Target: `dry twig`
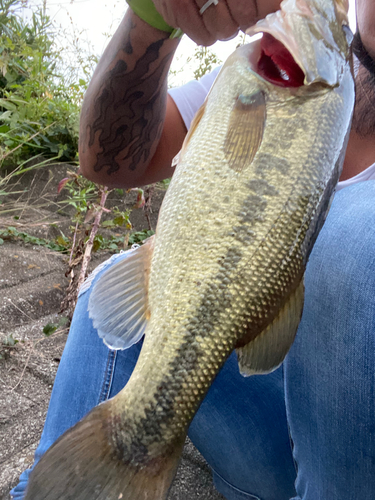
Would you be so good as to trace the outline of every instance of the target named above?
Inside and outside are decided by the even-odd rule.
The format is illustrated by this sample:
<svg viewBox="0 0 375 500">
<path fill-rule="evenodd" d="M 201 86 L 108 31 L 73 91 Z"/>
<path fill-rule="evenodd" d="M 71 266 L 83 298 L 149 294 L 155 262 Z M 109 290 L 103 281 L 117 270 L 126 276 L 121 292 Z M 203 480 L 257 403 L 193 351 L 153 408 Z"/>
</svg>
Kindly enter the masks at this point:
<svg viewBox="0 0 375 500">
<path fill-rule="evenodd" d="M 88 241 L 85 245 L 84 241 L 86 234 L 82 235 L 78 240 L 77 236 L 79 229 L 77 222 L 73 238 L 72 250 L 69 261 L 69 268 L 65 275 L 70 277 L 70 282 L 67 289 L 66 295 L 62 303 L 62 311 L 66 311 L 66 312 L 71 320 L 71 318 L 77 302 L 79 290 L 87 275 L 88 271 L 88 266 L 91 258 L 94 241 L 99 229 L 101 219 L 103 212 L 107 211 L 105 205 L 109 192 L 108 187 L 100 187 L 100 201 L 99 205 L 95 207 L 95 215 Z M 75 269 L 80 263 L 80 272 L 79 270 L 78 279 Z M 73 253 L 75 257 L 73 260 Z"/>
</svg>

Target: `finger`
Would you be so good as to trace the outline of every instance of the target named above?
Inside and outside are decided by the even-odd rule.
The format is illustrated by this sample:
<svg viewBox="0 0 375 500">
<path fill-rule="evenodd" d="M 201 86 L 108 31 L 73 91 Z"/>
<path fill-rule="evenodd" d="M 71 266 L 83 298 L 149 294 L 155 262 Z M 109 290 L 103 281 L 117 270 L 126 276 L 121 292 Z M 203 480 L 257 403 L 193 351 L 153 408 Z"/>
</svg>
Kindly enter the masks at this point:
<svg viewBox="0 0 375 500">
<path fill-rule="evenodd" d="M 195 0 L 180 0 L 178 6 L 176 6 L 176 2 L 173 4 L 174 12 L 179 28 L 193 40 L 200 45 L 211 45 L 216 42 L 217 38 L 207 28 L 199 11 L 199 7 Z"/>
<path fill-rule="evenodd" d="M 254 24 L 259 18 L 257 3 L 253 0 L 227 0 L 228 9 L 235 23 L 239 26 L 241 30 L 245 30 Z"/>
<path fill-rule="evenodd" d="M 180 29 L 199 45 L 212 45 L 217 40 L 207 29 L 199 12 L 199 8 L 194 0 L 155 0 L 154 2 L 157 9 L 161 14 L 166 22 L 172 26 L 180 28 Z"/>
<path fill-rule="evenodd" d="M 208 32 L 212 34 L 212 36 L 218 40 L 228 39 L 229 38 L 238 31 L 238 25 L 232 17 L 225 0 L 218 0 L 217 4 L 213 3 L 207 7 L 207 0 L 197 0 L 197 4 L 201 13 L 202 7 L 206 9 L 202 12 L 201 16 Z"/>
<path fill-rule="evenodd" d="M 258 11 L 258 18 L 254 21 L 257 21 L 264 18 L 269 14 L 278 10 L 279 10 L 280 6 L 281 0 L 256 0 Z"/>
<path fill-rule="evenodd" d="M 259 19 L 263 19 L 266 15 L 279 9 L 280 5 L 280 0 L 227 0 L 229 10 L 235 22 L 239 24 L 240 29 L 244 31 L 256 23 Z"/>
</svg>

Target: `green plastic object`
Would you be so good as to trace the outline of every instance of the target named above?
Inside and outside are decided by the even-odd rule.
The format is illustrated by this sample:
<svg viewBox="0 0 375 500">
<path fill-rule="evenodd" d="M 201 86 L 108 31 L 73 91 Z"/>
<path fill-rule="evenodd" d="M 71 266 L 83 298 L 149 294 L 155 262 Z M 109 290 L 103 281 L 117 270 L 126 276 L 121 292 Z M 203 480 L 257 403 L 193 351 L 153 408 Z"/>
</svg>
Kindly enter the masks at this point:
<svg viewBox="0 0 375 500">
<path fill-rule="evenodd" d="M 184 33 L 183 32 L 180 28 L 177 28 L 173 30 L 170 36 L 171 39 L 180 38 L 182 37 Z"/>
<path fill-rule="evenodd" d="M 154 4 L 152 0 L 126 0 L 128 4 L 134 13 L 143 20 L 151 26 L 162 31 L 167 32 L 171 34 L 171 38 L 181 37 L 183 33 L 178 29 L 173 28 L 165 22 L 163 18 L 156 9 Z"/>
</svg>

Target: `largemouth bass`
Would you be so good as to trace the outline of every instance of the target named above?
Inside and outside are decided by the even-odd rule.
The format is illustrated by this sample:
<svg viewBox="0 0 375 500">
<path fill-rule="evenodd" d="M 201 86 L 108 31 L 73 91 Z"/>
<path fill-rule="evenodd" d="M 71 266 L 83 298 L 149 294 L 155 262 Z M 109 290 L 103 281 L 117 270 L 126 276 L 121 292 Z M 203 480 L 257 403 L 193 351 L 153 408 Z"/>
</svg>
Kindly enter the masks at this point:
<svg viewBox="0 0 375 500">
<path fill-rule="evenodd" d="M 98 406 L 54 444 L 33 470 L 26 496 L 26 500 L 164 500 L 174 476 L 189 425 L 213 380 L 232 351 L 237 350 L 240 369 L 243 374 L 267 373 L 281 364 L 294 338 L 303 308 L 303 276 L 309 254 L 326 215 L 333 190 L 341 171 L 354 101 L 354 86 L 350 68 L 350 36 L 347 26 L 347 5 L 345 0 L 284 0 L 280 11 L 259 22 L 251 31 L 265 33 L 262 39 L 239 48 L 225 63 L 204 105 L 199 112 L 186 139 L 179 162 L 161 209 L 155 237 L 108 271 L 93 289 L 88 310 L 105 343 L 114 348 L 128 348 L 145 333 L 145 341 L 137 365 L 126 387 L 114 398 Z"/>
</svg>

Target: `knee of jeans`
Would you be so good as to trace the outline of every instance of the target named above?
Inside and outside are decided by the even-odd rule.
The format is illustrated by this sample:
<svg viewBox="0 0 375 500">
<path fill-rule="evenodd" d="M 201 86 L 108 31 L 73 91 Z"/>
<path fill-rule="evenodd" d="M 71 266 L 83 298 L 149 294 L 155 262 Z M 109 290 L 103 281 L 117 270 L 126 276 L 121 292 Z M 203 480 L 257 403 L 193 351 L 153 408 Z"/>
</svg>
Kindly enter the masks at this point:
<svg viewBox="0 0 375 500">
<path fill-rule="evenodd" d="M 253 434 L 245 434 L 235 439 L 228 437 L 232 434 L 226 431 L 225 426 L 221 429 L 216 426 L 213 430 L 205 428 L 207 432 L 202 431 L 202 423 L 197 418 L 190 427 L 189 436 L 193 443 L 202 454 L 213 472 L 215 485 L 218 490 L 229 500 L 245 499 L 274 500 L 289 500 L 295 493 L 294 487 L 295 475 L 294 464 L 292 460 L 290 448 L 286 449 L 284 455 L 281 450 L 279 453 L 272 453 L 268 447 L 263 447 L 259 439 Z"/>
</svg>

